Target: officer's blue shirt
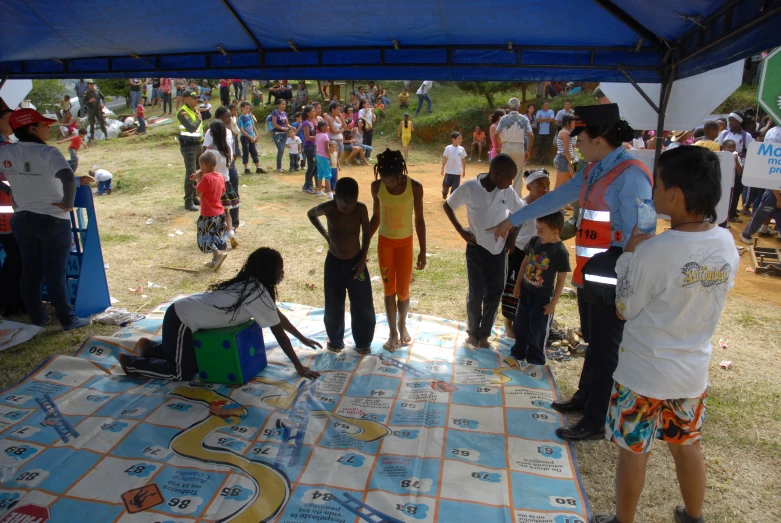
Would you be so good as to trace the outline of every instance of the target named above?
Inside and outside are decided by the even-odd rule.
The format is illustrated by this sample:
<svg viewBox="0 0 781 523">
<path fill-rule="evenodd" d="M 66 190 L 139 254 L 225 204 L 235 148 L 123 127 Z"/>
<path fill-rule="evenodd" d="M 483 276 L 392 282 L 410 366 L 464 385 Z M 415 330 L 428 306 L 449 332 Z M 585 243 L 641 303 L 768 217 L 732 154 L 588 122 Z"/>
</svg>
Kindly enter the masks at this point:
<svg viewBox="0 0 781 523">
<path fill-rule="evenodd" d="M 652 199 L 652 186 L 649 177 L 640 167 L 632 165 L 628 168 L 606 188 L 604 198 L 611 212 L 611 231 L 622 230 L 622 241 L 614 241 L 616 235 L 612 235 L 611 245 L 624 247 L 628 241 L 637 220 L 637 199 Z M 585 180 L 583 169 L 565 184 L 511 215 L 509 219 L 514 226 L 518 226 L 527 221 L 558 211 L 564 206 L 578 200 Z M 589 184 L 592 184 L 612 170 L 617 164 L 634 158 L 623 146 L 619 146 L 594 166 L 589 175 Z"/>
</svg>

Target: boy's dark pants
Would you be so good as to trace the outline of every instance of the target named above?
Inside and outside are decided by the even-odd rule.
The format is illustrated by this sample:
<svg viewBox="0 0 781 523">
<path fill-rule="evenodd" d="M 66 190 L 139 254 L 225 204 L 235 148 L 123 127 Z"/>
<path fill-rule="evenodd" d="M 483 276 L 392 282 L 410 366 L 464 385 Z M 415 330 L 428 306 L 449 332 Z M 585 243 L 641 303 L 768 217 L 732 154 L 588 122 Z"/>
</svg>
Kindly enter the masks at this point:
<svg viewBox="0 0 781 523">
<path fill-rule="evenodd" d="M 590 432 L 600 432 L 604 429 L 613 383 L 613 374 L 618 364 L 618 353 L 623 334 L 624 322 L 617 317 L 615 307 L 600 307 L 584 302 L 582 290 L 578 289 L 578 306 L 583 337 L 588 344 L 578 390 L 573 397 L 573 401 L 584 406 L 584 416 L 578 424 Z"/>
<path fill-rule="evenodd" d="M 145 117 L 141 116 L 137 116 L 138 126 L 136 132 L 138 133 L 142 133 L 146 132 L 146 122 Z"/>
<path fill-rule="evenodd" d="M 243 135 L 241 136 L 242 156 L 243 162 L 246 166 L 248 164 L 248 160 L 250 155 L 252 156 L 252 160 L 254 164 L 258 164 L 259 162 L 256 143 L 251 141 L 250 139 Z"/>
<path fill-rule="evenodd" d="M 546 363 L 545 347 L 553 315 L 544 315 L 543 308 L 551 302 L 551 297 L 536 293 L 526 288 L 522 287 L 515 318 L 513 324 L 513 331 L 515 335 L 515 343 L 511 350 L 512 356 L 519 361 L 526 360 L 528 364 L 542 365 Z"/>
<path fill-rule="evenodd" d="M 466 252 L 466 262 L 468 281 L 467 310 L 468 334 L 487 339 L 491 333 L 504 287 L 506 275 L 506 264 L 507 256 L 505 252 L 495 255 L 479 245 L 467 245 Z"/>
<path fill-rule="evenodd" d="M 350 260 L 341 260 L 329 252 L 325 260 L 324 279 L 325 305 L 324 322 L 330 345 L 339 348 L 344 347 L 345 313 L 345 296 L 349 296 L 350 301 L 352 333 L 357 348 L 369 348 L 373 339 L 376 320 L 372 297 L 372 288 L 368 270 L 365 268 L 362 275 L 357 279 L 353 278 L 353 268 L 360 258 L 361 254 Z"/>
<path fill-rule="evenodd" d="M 175 310 L 175 302 L 169 306 L 164 316 L 162 332 L 162 343 L 153 343 L 148 352 L 148 357 L 144 358 L 132 355 L 128 356 L 126 368 L 128 372 L 134 372 L 146 377 L 161 379 L 183 380 L 190 381 L 198 371 L 193 342 L 192 331 L 185 325 L 181 321 Z"/>
</svg>

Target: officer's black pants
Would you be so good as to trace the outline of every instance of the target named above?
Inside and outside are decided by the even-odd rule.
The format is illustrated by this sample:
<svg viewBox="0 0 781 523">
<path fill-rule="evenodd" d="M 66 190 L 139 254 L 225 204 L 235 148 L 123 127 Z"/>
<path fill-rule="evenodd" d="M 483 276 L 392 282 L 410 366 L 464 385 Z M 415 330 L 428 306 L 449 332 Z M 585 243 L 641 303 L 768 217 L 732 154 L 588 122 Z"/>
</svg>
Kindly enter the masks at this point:
<svg viewBox="0 0 781 523">
<path fill-rule="evenodd" d="M 584 417 L 578 424 L 589 431 L 598 432 L 604 429 L 613 383 L 613 374 L 617 366 L 619 347 L 622 339 L 624 322 L 617 317 L 615 307 L 600 307 L 586 303 L 583 298 L 582 290 L 578 289 L 578 306 L 583 337 L 588 346 L 577 392 L 573 397 L 573 401 L 582 404 L 585 409 Z"/>
</svg>

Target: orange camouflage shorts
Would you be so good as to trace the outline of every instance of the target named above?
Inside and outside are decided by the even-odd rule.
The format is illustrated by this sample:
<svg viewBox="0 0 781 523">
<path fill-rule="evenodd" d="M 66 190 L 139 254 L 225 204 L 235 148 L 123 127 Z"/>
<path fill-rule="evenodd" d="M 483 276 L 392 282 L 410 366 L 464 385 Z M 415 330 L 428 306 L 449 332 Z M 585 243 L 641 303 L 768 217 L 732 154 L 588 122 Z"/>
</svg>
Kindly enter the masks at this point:
<svg viewBox="0 0 781 523">
<path fill-rule="evenodd" d="M 654 439 L 677 445 L 693 445 L 701 439 L 701 429 L 705 414 L 706 392 L 697 398 L 691 398 L 660 400 L 643 396 L 618 383 L 614 384 L 606 421 L 606 437 L 620 447 L 635 453 L 650 453 Z"/>
</svg>

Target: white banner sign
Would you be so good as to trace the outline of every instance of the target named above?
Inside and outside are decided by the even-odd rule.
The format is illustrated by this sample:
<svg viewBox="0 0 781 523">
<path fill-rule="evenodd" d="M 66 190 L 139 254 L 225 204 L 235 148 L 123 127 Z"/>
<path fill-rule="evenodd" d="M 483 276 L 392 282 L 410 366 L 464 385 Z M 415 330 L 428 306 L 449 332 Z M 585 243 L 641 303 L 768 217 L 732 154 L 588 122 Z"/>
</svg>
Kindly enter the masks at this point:
<svg viewBox="0 0 781 523">
<path fill-rule="evenodd" d="M 747 152 L 743 177 L 743 183 L 750 187 L 772 189 L 781 189 L 781 144 L 775 143 L 761 143 L 756 141 L 749 144 Z"/>
</svg>

